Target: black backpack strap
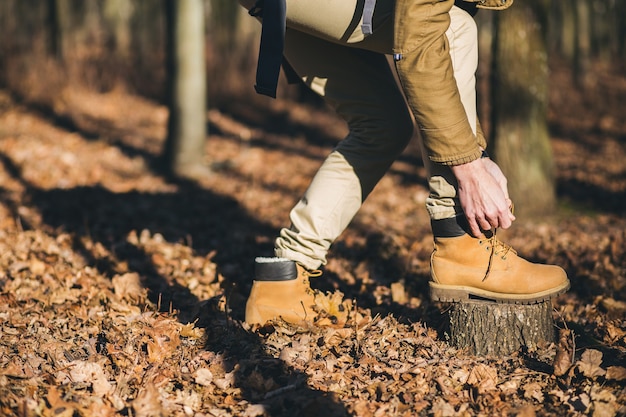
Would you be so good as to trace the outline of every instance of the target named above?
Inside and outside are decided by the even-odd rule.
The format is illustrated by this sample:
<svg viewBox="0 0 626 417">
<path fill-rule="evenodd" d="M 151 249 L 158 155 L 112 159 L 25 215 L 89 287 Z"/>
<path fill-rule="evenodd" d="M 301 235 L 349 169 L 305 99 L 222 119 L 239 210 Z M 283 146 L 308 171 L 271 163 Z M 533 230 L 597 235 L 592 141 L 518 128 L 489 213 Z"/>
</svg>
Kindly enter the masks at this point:
<svg viewBox="0 0 626 417">
<path fill-rule="evenodd" d="M 256 77 L 256 83 L 254 87 L 257 93 L 276 98 L 276 92 L 283 56 L 286 26 L 286 0 L 257 0 L 254 6 L 249 11 L 249 15 L 262 18 L 262 27 Z M 362 31 L 366 35 L 373 34 L 373 17 L 376 0 L 364 0 Z M 292 82 L 299 77 L 292 72 L 288 80 Z"/>
<path fill-rule="evenodd" d="M 259 54 L 257 66 L 255 89 L 257 93 L 276 98 L 276 92 L 283 55 L 286 25 L 286 0 L 257 0 L 256 5 L 248 13 L 253 16 L 261 17 L 263 23 L 262 27 Z"/>
</svg>

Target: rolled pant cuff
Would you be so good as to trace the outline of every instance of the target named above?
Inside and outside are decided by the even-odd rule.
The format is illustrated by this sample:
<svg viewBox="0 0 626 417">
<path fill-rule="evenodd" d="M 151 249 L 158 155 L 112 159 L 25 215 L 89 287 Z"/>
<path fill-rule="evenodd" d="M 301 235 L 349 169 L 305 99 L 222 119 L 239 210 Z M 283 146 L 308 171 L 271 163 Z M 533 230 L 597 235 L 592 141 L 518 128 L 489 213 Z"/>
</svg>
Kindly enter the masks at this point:
<svg viewBox="0 0 626 417">
<path fill-rule="evenodd" d="M 287 249 L 281 248 L 279 249 L 275 249 L 275 256 L 288 259 L 298 263 L 302 265 L 306 269 L 310 271 L 318 269 L 326 262 L 321 260 L 313 259 L 301 253 Z"/>
<path fill-rule="evenodd" d="M 452 218 L 458 216 L 464 215 L 459 206 L 458 211 L 455 206 L 452 205 L 440 206 L 431 205 L 426 207 L 429 214 L 430 220 L 439 220 Z"/>
</svg>

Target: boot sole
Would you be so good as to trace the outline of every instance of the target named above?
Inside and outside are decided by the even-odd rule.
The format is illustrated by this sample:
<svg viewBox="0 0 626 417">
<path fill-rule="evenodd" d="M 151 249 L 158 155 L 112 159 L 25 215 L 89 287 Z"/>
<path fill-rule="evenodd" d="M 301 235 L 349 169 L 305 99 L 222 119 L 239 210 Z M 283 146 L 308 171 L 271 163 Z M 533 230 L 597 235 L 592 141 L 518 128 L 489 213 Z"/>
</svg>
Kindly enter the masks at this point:
<svg viewBox="0 0 626 417">
<path fill-rule="evenodd" d="M 497 293 L 477 288 L 464 286 L 444 285 L 429 281 L 430 292 L 432 301 L 449 302 L 460 302 L 468 300 L 479 300 L 492 301 L 498 303 L 527 304 L 536 304 L 548 300 L 565 292 L 570 288 L 570 282 L 568 281 L 557 287 L 541 292 L 529 294 Z"/>
</svg>

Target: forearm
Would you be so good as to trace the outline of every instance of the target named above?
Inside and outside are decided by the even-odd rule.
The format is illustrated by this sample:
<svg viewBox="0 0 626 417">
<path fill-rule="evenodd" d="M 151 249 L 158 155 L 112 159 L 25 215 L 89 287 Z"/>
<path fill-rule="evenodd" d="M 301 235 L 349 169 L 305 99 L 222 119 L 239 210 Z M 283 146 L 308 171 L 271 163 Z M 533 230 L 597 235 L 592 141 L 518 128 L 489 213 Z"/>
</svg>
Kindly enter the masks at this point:
<svg viewBox="0 0 626 417">
<path fill-rule="evenodd" d="M 396 7 L 396 28 L 395 51 L 397 53 L 396 68 L 410 107 L 415 117 L 423 139 L 428 158 L 433 162 L 448 165 L 456 165 L 470 162 L 480 157 L 481 153 L 480 147 L 485 145 L 473 132 L 457 83 L 450 53 L 450 43 L 446 35 L 450 25 L 450 12 L 453 2 L 450 0 L 434 3 L 422 0 L 416 1 L 398 0 Z"/>
</svg>

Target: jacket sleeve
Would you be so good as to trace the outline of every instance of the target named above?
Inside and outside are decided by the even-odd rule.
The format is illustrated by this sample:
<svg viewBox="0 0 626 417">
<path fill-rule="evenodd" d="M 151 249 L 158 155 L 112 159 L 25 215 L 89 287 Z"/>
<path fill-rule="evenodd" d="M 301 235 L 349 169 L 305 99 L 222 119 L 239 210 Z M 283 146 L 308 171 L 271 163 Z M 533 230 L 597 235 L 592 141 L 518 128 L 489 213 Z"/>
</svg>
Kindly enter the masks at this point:
<svg viewBox="0 0 626 417">
<path fill-rule="evenodd" d="M 431 161 L 447 165 L 458 165 L 473 161 L 481 156 L 481 141 L 473 133 L 460 98 L 454 76 L 448 41 L 445 34 L 450 24 L 449 12 L 455 0 L 397 0 L 394 18 L 394 57 L 399 78 L 411 109 L 416 119 L 428 156 Z"/>
</svg>

